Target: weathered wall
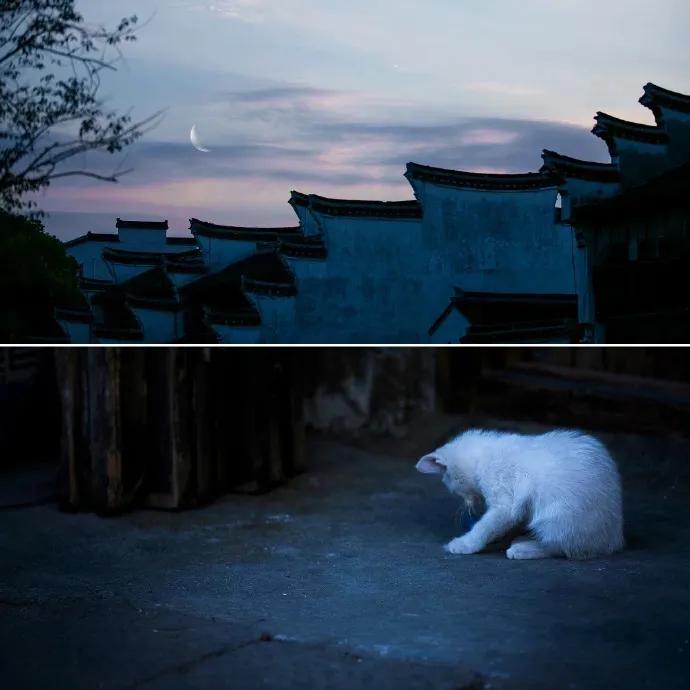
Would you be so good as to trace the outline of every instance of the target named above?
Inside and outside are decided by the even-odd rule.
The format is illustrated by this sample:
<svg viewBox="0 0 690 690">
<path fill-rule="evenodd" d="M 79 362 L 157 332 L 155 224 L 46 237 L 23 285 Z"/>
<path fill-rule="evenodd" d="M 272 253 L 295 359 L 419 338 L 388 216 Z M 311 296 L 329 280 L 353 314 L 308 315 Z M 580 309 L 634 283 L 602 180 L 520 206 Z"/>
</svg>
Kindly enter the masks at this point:
<svg viewBox="0 0 690 690">
<path fill-rule="evenodd" d="M 120 243 L 116 241 L 108 242 L 95 241 L 91 240 L 71 246 L 66 247 L 66 251 L 68 255 L 73 257 L 82 267 L 83 276 L 87 278 L 102 280 L 113 280 L 109 268 L 102 258 L 102 253 L 104 249 L 111 247 L 121 247 Z"/>
<path fill-rule="evenodd" d="M 408 423 L 417 415 L 433 411 L 435 404 L 435 351 L 427 349 L 394 348 L 338 349 L 321 348 L 303 352 L 303 358 L 308 358 L 309 366 L 304 366 L 305 384 L 305 421 L 316 430 L 357 435 L 365 431 L 384 434 L 404 434 Z"/>
<path fill-rule="evenodd" d="M 423 220 L 332 216 L 311 212 L 325 236 L 329 258 L 308 268 L 293 260 L 298 287 L 294 336 L 287 330 L 279 332 L 279 341 L 371 343 L 397 342 L 406 343 L 429 342 L 428 330 L 449 301 L 454 285 L 470 291 L 575 293 L 575 259 L 572 227 L 555 222 L 554 208 L 557 192 L 555 188 L 524 192 L 473 191 L 415 182 L 415 191 L 424 208 Z"/>
<path fill-rule="evenodd" d="M 319 222 L 325 233 L 329 257 L 320 265 L 297 265 L 297 288 L 294 336 L 297 341 L 333 343 L 419 342 L 428 318 L 429 304 L 423 299 L 422 288 L 428 272 L 420 268 L 421 248 L 421 226 L 419 221 L 363 218 L 350 218 L 319 216 Z M 284 331 L 279 334 L 283 341 L 290 335 Z"/>
<path fill-rule="evenodd" d="M 448 284 L 470 291 L 557 293 L 574 293 L 572 261 L 572 230 L 555 222 L 556 188 L 525 191 L 486 191 L 445 187 L 427 182 L 414 181 L 415 193 L 424 206 L 423 231 L 424 245 L 437 276 L 443 276 Z"/>
</svg>

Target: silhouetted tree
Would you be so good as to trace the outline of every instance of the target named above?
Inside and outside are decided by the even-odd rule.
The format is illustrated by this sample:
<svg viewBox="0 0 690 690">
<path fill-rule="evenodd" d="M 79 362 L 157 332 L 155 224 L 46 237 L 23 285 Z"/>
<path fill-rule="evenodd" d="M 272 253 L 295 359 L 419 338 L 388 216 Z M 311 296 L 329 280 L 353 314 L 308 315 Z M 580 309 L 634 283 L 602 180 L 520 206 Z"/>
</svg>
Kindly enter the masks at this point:
<svg viewBox="0 0 690 690">
<path fill-rule="evenodd" d="M 75 7 L 75 0 L 0 0 L 0 207 L 9 212 L 36 205 L 24 198 L 26 194 L 48 186 L 52 180 L 70 176 L 86 176 L 113 182 L 127 171 L 118 170 L 106 175 L 65 165 L 79 154 L 94 150 L 116 153 L 139 138 L 148 124 L 152 123 L 156 115 L 134 123 L 130 116 L 106 110 L 98 96 L 102 71 L 115 69 L 120 43 L 135 40 L 136 16 L 125 18 L 113 29 L 89 26 Z"/>
<path fill-rule="evenodd" d="M 83 299 L 77 285 L 78 264 L 74 259 L 66 255 L 63 243 L 46 233 L 40 221 L 6 213 L 0 210 L 0 342 L 26 342 L 36 338 L 58 338 L 62 336 L 53 318 L 55 306 L 83 306 Z"/>
</svg>

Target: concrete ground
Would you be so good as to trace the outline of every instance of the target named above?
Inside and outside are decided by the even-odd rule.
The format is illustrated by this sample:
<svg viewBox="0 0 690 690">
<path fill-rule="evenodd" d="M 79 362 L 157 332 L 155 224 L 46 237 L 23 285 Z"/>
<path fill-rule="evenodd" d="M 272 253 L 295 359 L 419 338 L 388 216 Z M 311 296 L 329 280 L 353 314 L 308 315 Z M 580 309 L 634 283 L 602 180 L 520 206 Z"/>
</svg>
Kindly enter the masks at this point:
<svg viewBox="0 0 690 690">
<path fill-rule="evenodd" d="M 261 497 L 230 496 L 202 510 L 180 513 L 138 512 L 109 520 L 86 514 L 62 514 L 52 504 L 0 512 L 0 686 L 13 690 L 41 688 L 95 689 L 230 688 L 496 688 L 690 688 L 690 495 L 676 468 L 687 466 L 688 442 L 629 436 L 604 437 L 624 468 L 629 549 L 613 557 L 585 562 L 507 560 L 501 551 L 474 556 L 447 556 L 440 547 L 454 535 L 458 503 L 434 478 L 417 474 L 412 463 L 436 427 L 423 422 L 407 439 L 347 444 L 321 438 L 310 443 L 311 471 L 272 493 Z"/>
</svg>

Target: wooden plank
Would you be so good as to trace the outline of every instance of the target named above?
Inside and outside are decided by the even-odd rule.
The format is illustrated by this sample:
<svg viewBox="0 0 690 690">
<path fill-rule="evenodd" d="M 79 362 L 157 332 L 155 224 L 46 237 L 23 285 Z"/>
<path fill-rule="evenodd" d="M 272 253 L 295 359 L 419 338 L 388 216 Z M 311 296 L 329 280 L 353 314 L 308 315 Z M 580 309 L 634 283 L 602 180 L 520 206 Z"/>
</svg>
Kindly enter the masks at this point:
<svg viewBox="0 0 690 690">
<path fill-rule="evenodd" d="M 144 490 L 152 455 L 151 448 L 151 438 L 148 426 L 148 408 L 147 401 L 148 389 L 146 371 L 146 362 L 148 350 L 143 348 L 129 348 L 121 351 L 119 388 L 121 404 L 122 450 L 123 465 L 122 470 L 123 508 L 134 503 L 138 494 Z"/>
<path fill-rule="evenodd" d="M 210 500 L 214 497 L 217 490 L 215 480 L 217 475 L 216 468 L 216 456 L 213 450 L 215 439 L 215 426 L 213 422 L 214 413 L 211 380 L 212 363 L 210 349 L 205 348 L 193 351 L 193 357 L 190 365 L 192 380 L 192 416 L 194 443 L 195 503 L 202 503 Z"/>
<path fill-rule="evenodd" d="M 120 348 L 90 348 L 87 354 L 87 361 L 89 434 L 91 455 L 91 502 L 95 509 L 109 512 L 121 509 L 123 496 L 122 483 L 122 453 L 120 390 Z"/>
<path fill-rule="evenodd" d="M 303 397 L 298 354 L 295 350 L 281 353 L 281 365 L 279 385 L 279 399 L 278 412 L 280 419 L 280 433 L 281 439 L 283 472 L 285 476 L 290 476 L 304 472 L 306 468 L 304 421 L 303 416 Z"/>
<path fill-rule="evenodd" d="M 76 449 L 77 437 L 77 431 L 75 427 L 78 417 L 76 393 L 78 387 L 77 372 L 79 354 L 77 349 L 58 348 L 55 352 L 55 364 L 57 381 L 61 405 L 61 474 L 66 475 L 65 492 L 61 501 L 64 507 L 76 508 L 80 501 L 80 494 L 76 462 L 77 454 Z"/>
</svg>

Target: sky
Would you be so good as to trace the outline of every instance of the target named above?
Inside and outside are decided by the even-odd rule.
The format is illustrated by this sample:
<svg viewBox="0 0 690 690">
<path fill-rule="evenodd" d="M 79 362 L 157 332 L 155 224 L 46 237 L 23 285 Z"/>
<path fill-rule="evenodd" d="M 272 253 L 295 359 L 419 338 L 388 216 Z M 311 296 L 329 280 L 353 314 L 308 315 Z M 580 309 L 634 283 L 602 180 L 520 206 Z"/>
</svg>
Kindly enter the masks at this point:
<svg viewBox="0 0 690 690">
<path fill-rule="evenodd" d="M 652 123 L 651 114 L 637 103 L 646 81 L 690 94 L 690 58 L 685 31 L 690 23 L 690 4 L 685 0 L 281 0 L 77 0 L 77 5 L 89 23 L 115 24 L 122 16 L 137 14 L 141 24 L 136 42 L 125 44 L 117 72 L 105 76 L 101 91 L 106 106 L 141 118 L 163 109 L 162 121 L 121 156 L 92 156 L 79 162 L 102 171 L 133 168 L 117 185 L 75 177 L 54 183 L 37 201 L 48 212 L 47 229 L 64 239 L 89 231 L 113 231 L 115 218 L 169 219 L 174 232 L 185 233 L 191 216 L 219 223 L 251 226 L 297 224 L 288 202 L 291 189 L 340 198 L 405 199 L 413 195 L 403 175 L 406 161 L 465 170 L 496 172 L 537 171 L 543 147 L 590 160 L 608 161 L 605 144 L 589 133 L 597 110 L 641 122 Z M 193 124 L 207 153 L 196 150 L 188 138 Z"/>
</svg>

